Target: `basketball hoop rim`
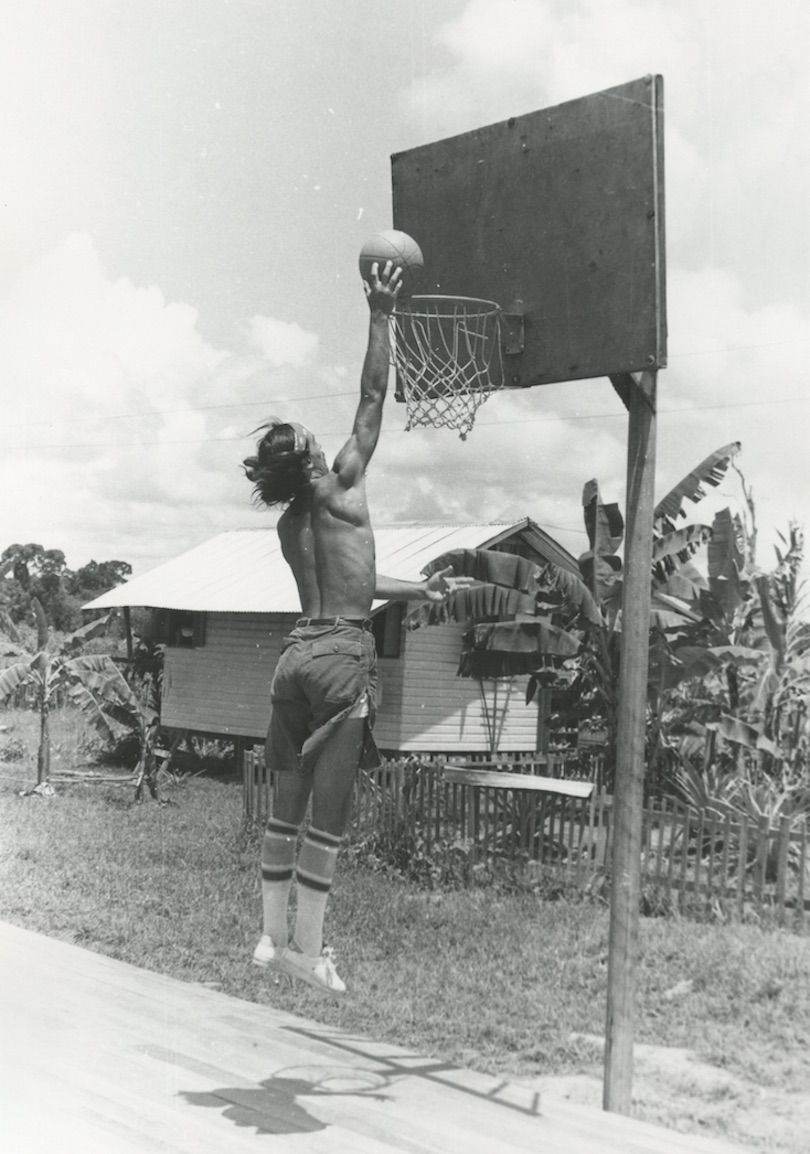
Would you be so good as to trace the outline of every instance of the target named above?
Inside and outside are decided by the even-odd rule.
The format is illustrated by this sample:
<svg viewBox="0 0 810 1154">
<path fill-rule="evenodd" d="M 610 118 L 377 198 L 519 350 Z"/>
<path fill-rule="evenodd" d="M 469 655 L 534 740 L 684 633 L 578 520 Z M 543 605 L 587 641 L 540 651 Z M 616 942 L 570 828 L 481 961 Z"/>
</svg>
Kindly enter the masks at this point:
<svg viewBox="0 0 810 1154">
<path fill-rule="evenodd" d="M 497 315 L 502 313 L 501 306 L 496 302 L 485 299 L 447 294 L 414 294 L 397 301 L 393 315 L 408 313 L 416 315 L 423 313 L 438 316 L 445 315 L 440 311 L 444 307 L 450 310 L 463 307 L 472 315 Z M 452 316 L 452 311 L 446 314 Z"/>
</svg>

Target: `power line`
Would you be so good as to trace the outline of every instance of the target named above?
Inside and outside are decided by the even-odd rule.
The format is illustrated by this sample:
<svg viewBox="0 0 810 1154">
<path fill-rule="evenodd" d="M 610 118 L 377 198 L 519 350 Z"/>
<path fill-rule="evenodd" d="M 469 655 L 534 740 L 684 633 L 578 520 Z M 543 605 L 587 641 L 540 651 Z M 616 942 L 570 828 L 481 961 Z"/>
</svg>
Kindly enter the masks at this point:
<svg viewBox="0 0 810 1154">
<path fill-rule="evenodd" d="M 96 448 L 128 448 L 236 442 L 245 440 L 252 436 L 252 432 L 233 436 L 159 440 L 134 440 L 114 442 L 97 441 L 93 442 L 54 444 L 12 444 L 0 445 L 3 451 L 34 449 L 39 450 L 66 450 Z M 608 412 L 610 413 L 561 415 L 546 417 L 532 417 L 528 416 L 503 420 L 479 421 L 477 427 L 486 428 L 508 425 L 625 419 L 625 412 Z M 800 403 L 807 404 L 807 397 L 771 398 L 747 402 L 725 402 L 714 405 L 700 405 L 658 409 L 659 416 L 727 409 Z M 321 439 L 332 437 L 346 438 L 346 431 L 336 432 L 316 432 L 316 436 Z M 405 433 L 406 429 L 386 429 L 386 436 Z M 164 412 L 194 412 L 198 410 L 179 409 Z M 344 396 L 350 394 L 325 394 L 324 396 Z M 213 408 L 242 406 L 209 406 Z"/>
<path fill-rule="evenodd" d="M 344 392 L 300 395 L 269 400 L 238 402 L 166 409 L 153 409 L 100 416 L 86 416 L 26 422 L 5 422 L 5 428 L 34 427 L 52 425 L 97 422 L 145 418 L 155 416 L 212 411 L 239 408 L 271 407 L 275 404 L 283 404 L 325 399 L 338 399 L 357 395 L 357 389 Z M 762 348 L 782 347 L 798 344 L 807 344 L 810 338 L 795 338 L 790 341 L 759 342 L 755 344 L 731 346 L 715 349 L 699 349 L 668 353 L 669 361 L 685 359 L 691 357 L 705 357 L 737 352 L 747 352 Z M 788 398 L 778 403 L 790 403 L 794 400 L 804 400 L 804 398 Z M 662 412 L 692 411 L 691 409 L 678 410 L 658 410 Z M 485 424 L 512 423 L 519 422 L 481 422 Z M 706 407 L 737 407 L 730 405 Z M 602 415 L 591 419 L 603 419 Z M 555 418 L 561 420 L 578 418 Z"/>
<path fill-rule="evenodd" d="M 356 396 L 358 392 L 354 390 L 349 392 L 316 394 L 303 396 L 274 398 L 271 402 L 266 400 L 207 405 L 190 406 L 168 409 L 151 409 L 127 413 L 121 413 L 98 416 L 86 416 L 24 422 L 13 422 L 5 423 L 5 428 L 35 427 L 94 422 L 98 423 L 128 419 L 138 419 L 156 416 L 163 416 L 181 413 L 190 415 L 194 413 L 226 409 L 258 407 L 270 408 L 276 404 L 286 404 L 304 401 Z"/>
</svg>

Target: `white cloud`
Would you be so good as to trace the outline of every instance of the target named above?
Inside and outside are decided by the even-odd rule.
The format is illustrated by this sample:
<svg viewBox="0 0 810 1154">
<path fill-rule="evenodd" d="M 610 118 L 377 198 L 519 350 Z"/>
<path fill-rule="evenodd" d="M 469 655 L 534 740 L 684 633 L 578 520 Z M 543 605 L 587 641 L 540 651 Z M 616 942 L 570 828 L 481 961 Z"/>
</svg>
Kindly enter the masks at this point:
<svg viewBox="0 0 810 1154">
<path fill-rule="evenodd" d="M 140 569 L 161 561 L 215 532 L 250 518 L 249 487 L 238 466 L 251 444 L 243 439 L 253 426 L 239 404 L 255 404 L 256 425 L 289 395 L 302 392 L 291 362 L 310 365 L 317 353 L 317 337 L 269 317 L 253 319 L 273 350 L 286 349 L 285 368 L 276 356 L 214 349 L 199 332 L 196 310 L 186 304 L 166 301 L 160 290 L 109 277 L 89 236 L 75 235 L 25 270 L 0 301 L 0 373 L 5 383 L 4 444 L 0 458 L 0 481 L 3 491 L 2 542 L 36 540 L 48 547 L 67 548 L 69 565 L 116 555 Z"/>
<path fill-rule="evenodd" d="M 256 315 L 248 321 L 248 333 L 251 344 L 258 349 L 273 367 L 279 367 L 286 364 L 295 367 L 304 367 L 316 360 L 318 352 L 318 339 L 317 335 L 307 331 L 297 324 L 281 321 L 271 317 Z"/>
</svg>

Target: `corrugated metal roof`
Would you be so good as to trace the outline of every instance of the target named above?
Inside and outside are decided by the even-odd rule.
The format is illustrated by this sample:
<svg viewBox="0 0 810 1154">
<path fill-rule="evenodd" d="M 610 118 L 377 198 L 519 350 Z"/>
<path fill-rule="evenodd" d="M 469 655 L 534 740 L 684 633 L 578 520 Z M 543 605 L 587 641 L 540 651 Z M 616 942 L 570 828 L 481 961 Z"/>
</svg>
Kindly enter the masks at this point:
<svg viewBox="0 0 810 1154">
<path fill-rule="evenodd" d="M 283 557 L 275 527 L 226 531 L 164 564 L 113 589 L 85 605 L 85 609 L 137 606 L 204 612 L 300 613 L 300 602 L 292 574 Z M 403 580 L 419 580 L 423 567 L 449 549 L 484 547 L 525 528 L 530 522 L 526 520 L 515 523 L 449 524 L 418 524 L 375 527 L 377 572 Z"/>
</svg>

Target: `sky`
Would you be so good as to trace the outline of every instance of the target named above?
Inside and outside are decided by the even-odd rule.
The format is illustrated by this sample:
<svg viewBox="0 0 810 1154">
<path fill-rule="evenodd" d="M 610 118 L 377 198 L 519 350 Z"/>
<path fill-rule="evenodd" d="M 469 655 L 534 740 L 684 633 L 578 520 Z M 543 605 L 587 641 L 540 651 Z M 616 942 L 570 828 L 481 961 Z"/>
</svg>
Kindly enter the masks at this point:
<svg viewBox="0 0 810 1154">
<path fill-rule="evenodd" d="M 239 462 L 253 450 L 253 430 L 271 415 L 304 422 L 333 457 L 350 431 L 369 322 L 356 256 L 367 237 L 392 225 L 390 155 L 655 73 L 664 75 L 669 364 L 659 375 L 657 483 L 659 498 L 714 449 L 736 440 L 743 444 L 737 463 L 755 500 L 759 564 L 768 569 L 791 520 L 809 526 L 807 358 L 810 353 L 810 6 L 800 0 L 384 0 L 12 0 L 0 6 L 0 248 L 0 493 L 0 546 L 31 542 L 62 550 L 74 570 L 91 559 L 128 561 L 140 574 L 223 530 L 273 524 L 276 516 L 254 506 Z M 404 430 L 404 409 L 390 398 L 367 485 L 373 522 L 512 521 L 529 515 L 576 555 L 587 549 L 580 499 L 585 482 L 598 478 L 603 499 L 624 504 L 627 416 L 607 378 L 497 394 L 486 401 L 466 442 L 449 430 Z M 690 519 L 709 519 L 718 507 L 743 508 L 743 481 L 734 471 Z"/>
</svg>

